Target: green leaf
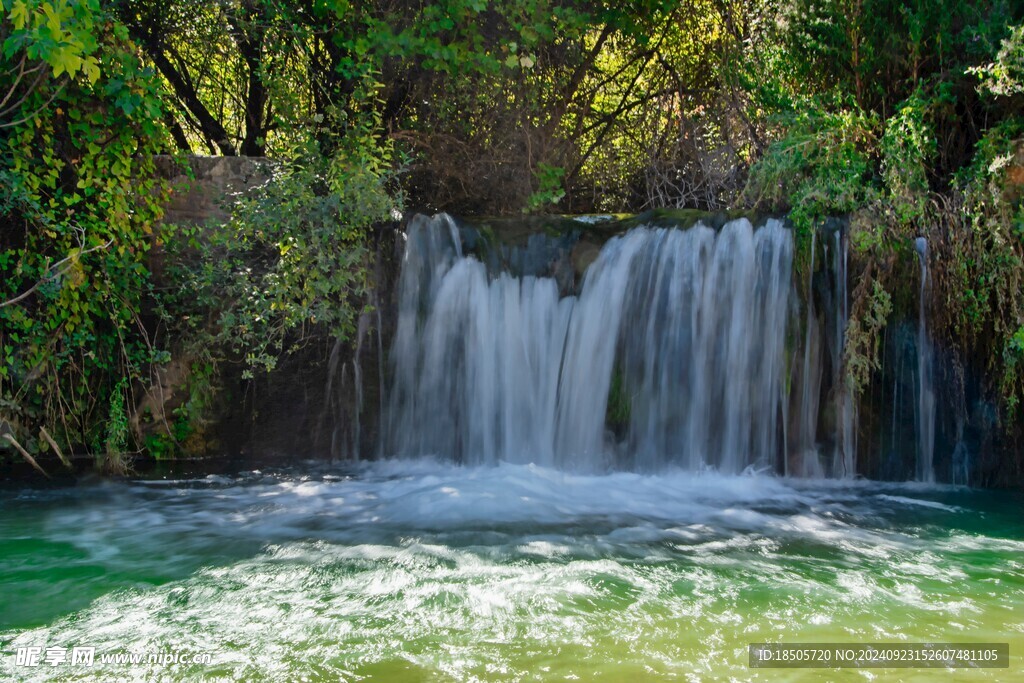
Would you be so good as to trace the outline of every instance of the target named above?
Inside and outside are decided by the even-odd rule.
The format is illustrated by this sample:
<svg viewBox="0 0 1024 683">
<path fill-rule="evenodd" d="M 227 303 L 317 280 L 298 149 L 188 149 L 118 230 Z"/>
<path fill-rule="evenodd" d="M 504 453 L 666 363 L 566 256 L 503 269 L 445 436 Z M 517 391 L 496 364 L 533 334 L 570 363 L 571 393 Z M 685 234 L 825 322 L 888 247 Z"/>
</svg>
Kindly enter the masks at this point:
<svg viewBox="0 0 1024 683">
<path fill-rule="evenodd" d="M 23 0 L 18 0 L 13 6 L 10 12 L 9 17 L 15 29 L 19 31 L 23 30 L 28 20 L 28 8 L 26 4 Z"/>
<path fill-rule="evenodd" d="M 100 71 L 97 59 L 90 56 L 84 61 L 83 68 L 85 74 L 91 84 L 95 84 L 100 77 Z"/>
</svg>

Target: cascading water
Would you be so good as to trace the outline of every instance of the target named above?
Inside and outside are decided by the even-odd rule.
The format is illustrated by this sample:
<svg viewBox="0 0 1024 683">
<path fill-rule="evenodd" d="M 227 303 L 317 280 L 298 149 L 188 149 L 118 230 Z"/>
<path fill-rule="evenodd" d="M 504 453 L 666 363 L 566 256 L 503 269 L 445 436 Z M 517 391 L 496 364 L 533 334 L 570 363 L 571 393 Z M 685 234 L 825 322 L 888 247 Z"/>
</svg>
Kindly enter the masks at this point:
<svg viewBox="0 0 1024 683">
<path fill-rule="evenodd" d="M 917 352 L 918 357 L 916 430 L 917 434 L 917 461 L 916 474 L 919 481 L 933 482 L 935 478 L 933 466 L 936 403 L 933 385 L 933 363 L 931 342 L 927 331 L 925 310 L 926 294 L 928 283 L 928 243 L 924 237 L 918 237 L 914 243 L 919 258 L 921 278 L 919 304 L 919 316 Z"/>
<path fill-rule="evenodd" d="M 798 409 L 796 413 L 795 447 L 792 456 L 793 464 L 786 463 L 785 474 L 808 477 L 820 477 L 825 475 L 818 453 L 816 441 L 822 373 L 821 358 L 821 335 L 815 312 L 813 289 L 817 241 L 817 232 L 811 232 L 810 264 L 807 286 L 807 298 L 804 335 L 800 373 L 800 389 Z"/>
<path fill-rule="evenodd" d="M 413 219 L 401 278 L 398 329 L 392 356 L 393 378 L 384 449 L 387 454 L 449 456 L 466 463 L 526 462 L 592 471 L 619 468 L 647 470 L 669 465 L 737 472 L 749 467 L 778 468 L 784 451 L 785 343 L 791 290 L 792 236 L 777 220 L 757 230 L 745 218 L 727 223 L 719 233 L 700 225 L 685 231 L 639 228 L 608 241 L 589 271 L 579 297 L 560 297 L 553 279 L 502 275 L 490 279 L 482 262 L 462 256 L 456 228 L 448 216 Z M 621 440 L 607 433 L 608 413 L 615 412 L 625 424 Z"/>
<path fill-rule="evenodd" d="M 848 281 L 847 277 L 848 257 L 848 242 L 844 231 L 838 229 L 833 233 L 835 238 L 834 266 L 833 271 L 835 278 L 835 330 L 833 350 L 834 387 L 836 393 L 834 399 L 837 417 L 836 428 L 835 450 L 833 460 L 833 475 L 839 477 L 853 477 L 856 472 L 856 438 L 857 406 L 844 378 L 845 337 L 848 320 Z"/>
</svg>

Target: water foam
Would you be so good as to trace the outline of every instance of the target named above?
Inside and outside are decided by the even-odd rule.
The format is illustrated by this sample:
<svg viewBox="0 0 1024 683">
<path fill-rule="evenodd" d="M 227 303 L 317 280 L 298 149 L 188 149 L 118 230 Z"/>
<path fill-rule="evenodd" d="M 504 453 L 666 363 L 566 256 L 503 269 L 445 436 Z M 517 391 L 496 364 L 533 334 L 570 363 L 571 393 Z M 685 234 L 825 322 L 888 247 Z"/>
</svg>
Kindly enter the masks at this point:
<svg viewBox="0 0 1024 683">
<path fill-rule="evenodd" d="M 1021 596 L 1005 587 L 1024 585 L 1024 566 L 1007 560 L 1024 550 L 1024 541 L 952 529 L 976 520 L 968 492 L 947 487 L 883 485 L 869 482 L 803 481 L 669 469 L 657 476 L 622 471 L 602 476 L 531 465 L 468 467 L 428 459 L 367 464 L 348 471 L 254 473 L 165 484 L 102 485 L 71 492 L 43 493 L 13 501 L 0 518 L 5 537 L 73 545 L 75 554 L 35 553 L 33 574 L 44 578 L 90 566 L 104 568 L 94 579 L 103 588 L 86 604 L 67 605 L 66 597 L 52 597 L 59 612 L 38 627 L 0 631 L 6 649 L 35 645 L 94 645 L 101 652 L 182 650 L 214 653 L 213 666 L 136 671 L 147 680 L 177 677 L 246 679 L 401 677 L 475 680 L 656 678 L 703 672 L 704 677 L 746 677 L 745 643 L 755 640 L 832 640 L 885 635 L 916 640 L 949 640 L 953 621 L 974 634 L 1012 634 Z M 48 671 L 13 668 L 13 657 L 5 657 L 0 671 L 27 680 L 44 680 Z M 77 669 L 71 679 L 107 680 L 123 671 Z M 0 559 L 7 577 L 19 559 L 9 552 Z M 9 580 L 8 595 L 26 594 Z"/>
</svg>

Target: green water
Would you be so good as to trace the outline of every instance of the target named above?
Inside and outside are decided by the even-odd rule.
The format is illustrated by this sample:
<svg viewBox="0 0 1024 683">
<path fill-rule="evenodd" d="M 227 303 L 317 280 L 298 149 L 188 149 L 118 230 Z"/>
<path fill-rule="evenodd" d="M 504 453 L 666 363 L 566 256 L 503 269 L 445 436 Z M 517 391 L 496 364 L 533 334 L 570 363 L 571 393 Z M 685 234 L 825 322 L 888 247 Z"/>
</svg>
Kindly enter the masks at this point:
<svg viewBox="0 0 1024 683">
<path fill-rule="evenodd" d="M 791 681 L 1023 681 L 1024 671 L 1024 497 L 1020 494 L 924 486 L 687 474 L 581 476 L 532 467 L 462 468 L 422 461 L 380 465 L 347 472 L 257 472 L 187 481 L 107 483 L 61 490 L 0 492 L 0 680 L 445 681 L 680 680 Z M 765 670 L 748 668 L 748 643 L 761 642 L 1009 642 L 1010 669 Z M 19 665 L 16 652 L 25 648 L 94 648 L 95 664 Z M 100 655 L 132 654 L 209 655 L 209 664 L 100 663 Z"/>
</svg>

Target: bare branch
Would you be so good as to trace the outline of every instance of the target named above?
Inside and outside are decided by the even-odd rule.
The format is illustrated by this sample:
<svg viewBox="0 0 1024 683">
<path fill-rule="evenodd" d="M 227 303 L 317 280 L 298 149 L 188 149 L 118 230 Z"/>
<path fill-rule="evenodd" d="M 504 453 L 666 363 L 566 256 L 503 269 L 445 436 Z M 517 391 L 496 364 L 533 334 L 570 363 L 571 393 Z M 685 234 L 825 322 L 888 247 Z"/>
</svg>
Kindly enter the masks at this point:
<svg viewBox="0 0 1024 683">
<path fill-rule="evenodd" d="M 40 427 L 40 433 L 41 435 L 54 451 L 65 467 L 72 469 L 72 464 L 62 452 L 54 440 L 44 427 Z"/>
<path fill-rule="evenodd" d="M 11 433 L 6 433 L 1 437 L 6 441 L 21 454 L 24 459 L 35 469 L 49 480 L 50 477 L 47 473 L 29 453 L 23 448 Z"/>
<path fill-rule="evenodd" d="M 0 129 L 12 127 L 19 125 L 34 118 L 51 104 L 56 97 L 61 93 L 66 84 L 65 80 L 51 95 L 43 104 L 30 114 L 11 122 L 5 123 L 0 123 Z M 0 113 L 0 115 L 5 114 L 13 108 L 7 108 L 9 109 Z M 24 98 L 16 104 L 20 105 Z"/>
<path fill-rule="evenodd" d="M 80 258 L 85 255 L 95 251 L 108 248 L 113 244 L 112 238 L 104 244 L 80 251 L 75 255 L 67 257 L 53 264 L 47 268 L 47 274 L 26 291 L 12 299 L 0 303 L 0 308 L 15 304 L 25 299 L 37 290 L 42 285 L 66 274 L 70 269 L 70 265 L 61 269 L 59 272 L 49 272 L 66 264 L 74 258 Z"/>
</svg>

